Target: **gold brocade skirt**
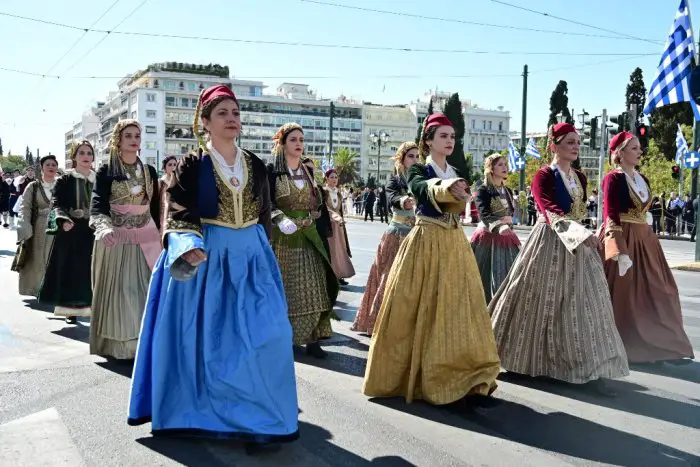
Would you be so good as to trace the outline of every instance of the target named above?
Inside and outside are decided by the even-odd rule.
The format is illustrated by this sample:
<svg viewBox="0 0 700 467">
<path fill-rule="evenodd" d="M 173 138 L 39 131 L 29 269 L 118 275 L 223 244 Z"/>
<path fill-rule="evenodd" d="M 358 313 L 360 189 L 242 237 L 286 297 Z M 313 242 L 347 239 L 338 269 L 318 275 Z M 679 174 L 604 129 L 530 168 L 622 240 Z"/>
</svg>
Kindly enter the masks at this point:
<svg viewBox="0 0 700 467">
<path fill-rule="evenodd" d="M 363 393 L 371 397 L 388 397 L 403 396 L 409 404 L 413 399 L 423 399 L 433 404 L 449 404 L 471 394 L 487 395 L 495 390 L 500 364 L 477 265 L 467 238 L 461 228 L 446 229 L 436 225 L 417 225 L 409 234 L 400 247 L 390 272 L 384 297 L 372 338 L 365 376 Z"/>
</svg>

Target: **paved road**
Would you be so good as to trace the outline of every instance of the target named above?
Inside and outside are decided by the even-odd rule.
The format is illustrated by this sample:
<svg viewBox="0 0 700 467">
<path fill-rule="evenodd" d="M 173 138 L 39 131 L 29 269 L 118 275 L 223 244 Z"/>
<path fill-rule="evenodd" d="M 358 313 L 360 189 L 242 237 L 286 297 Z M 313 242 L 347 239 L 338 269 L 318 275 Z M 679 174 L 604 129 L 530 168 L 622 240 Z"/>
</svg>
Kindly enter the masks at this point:
<svg viewBox="0 0 700 467">
<path fill-rule="evenodd" d="M 0 231 L 0 391 L 0 466 L 129 466 L 133 465 L 258 466 L 515 466 L 587 466 L 591 465 L 656 466 L 700 466 L 700 362 L 662 374 L 636 370 L 629 378 L 612 383 L 621 395 L 609 401 L 567 386 L 536 382 L 501 381 L 497 395 L 505 402 L 489 411 L 464 411 L 431 407 L 418 402 L 408 406 L 399 400 L 369 400 L 360 393 L 369 339 L 349 330 L 382 229 L 380 224 L 351 221 L 348 226 L 357 274 L 340 297 L 339 314 L 343 320 L 335 326 L 337 334 L 327 346 L 331 358 L 321 364 L 299 353 L 296 366 L 299 391 L 301 439 L 277 453 L 258 458 L 247 458 L 238 444 L 151 439 L 148 426 L 130 427 L 125 424 L 131 367 L 87 355 L 87 323 L 69 327 L 27 298 L 17 296 L 17 277 L 9 271 L 13 247 L 13 233 Z M 700 293 L 698 273 L 674 272 L 681 291 L 686 328 L 695 348 L 700 350 Z M 667 241 L 663 243 L 672 264 L 692 260 L 692 243 Z"/>
</svg>

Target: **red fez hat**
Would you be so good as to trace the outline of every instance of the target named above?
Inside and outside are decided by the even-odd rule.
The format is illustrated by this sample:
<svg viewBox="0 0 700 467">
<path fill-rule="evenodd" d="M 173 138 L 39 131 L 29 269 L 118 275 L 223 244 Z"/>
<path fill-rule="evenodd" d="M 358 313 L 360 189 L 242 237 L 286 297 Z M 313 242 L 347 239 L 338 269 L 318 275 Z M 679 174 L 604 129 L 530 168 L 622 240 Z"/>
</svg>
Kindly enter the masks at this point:
<svg viewBox="0 0 700 467">
<path fill-rule="evenodd" d="M 335 169 L 334 168 L 330 168 L 332 169 L 327 170 L 324 175 L 327 179 L 332 173 L 337 173 Z"/>
<path fill-rule="evenodd" d="M 428 116 L 425 120 L 424 126 L 424 130 L 428 130 L 430 128 L 434 126 L 448 126 L 453 127 L 453 123 L 443 114 L 437 113 L 436 114 L 432 114 Z"/>
<path fill-rule="evenodd" d="M 555 139 L 566 135 L 570 133 L 576 133 L 577 131 L 573 124 L 567 123 L 559 123 L 552 126 L 550 132 L 552 138 Z"/>
<path fill-rule="evenodd" d="M 614 136 L 610 142 L 609 147 L 610 153 L 614 152 L 617 149 L 626 141 L 633 138 L 635 136 L 628 131 L 623 131 Z"/>
<path fill-rule="evenodd" d="M 201 107 L 203 107 L 216 98 L 224 96 L 232 99 L 238 104 L 237 98 L 232 90 L 228 87 L 224 85 L 219 85 L 204 89 L 200 95 L 200 103 Z"/>
</svg>

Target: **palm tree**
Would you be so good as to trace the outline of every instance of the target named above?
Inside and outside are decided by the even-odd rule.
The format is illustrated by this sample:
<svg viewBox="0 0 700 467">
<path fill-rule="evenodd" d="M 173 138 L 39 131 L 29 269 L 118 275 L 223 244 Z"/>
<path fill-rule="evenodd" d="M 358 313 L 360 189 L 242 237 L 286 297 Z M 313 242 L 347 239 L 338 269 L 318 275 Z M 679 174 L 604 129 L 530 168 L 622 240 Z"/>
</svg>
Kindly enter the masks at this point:
<svg viewBox="0 0 700 467">
<path fill-rule="evenodd" d="M 333 157 L 334 159 L 334 166 L 338 174 L 340 184 L 353 184 L 358 178 L 358 174 L 357 159 L 358 153 L 351 151 L 349 148 L 343 147 L 337 150 Z"/>
</svg>

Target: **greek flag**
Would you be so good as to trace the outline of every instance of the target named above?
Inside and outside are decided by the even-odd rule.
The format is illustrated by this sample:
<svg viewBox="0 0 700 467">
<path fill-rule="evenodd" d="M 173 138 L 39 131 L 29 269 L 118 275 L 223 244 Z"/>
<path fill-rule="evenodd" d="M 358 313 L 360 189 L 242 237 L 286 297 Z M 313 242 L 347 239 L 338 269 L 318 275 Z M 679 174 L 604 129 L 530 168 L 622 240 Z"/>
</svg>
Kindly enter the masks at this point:
<svg viewBox="0 0 700 467">
<path fill-rule="evenodd" d="M 691 97 L 689 89 L 689 79 L 695 60 L 695 48 L 687 0 L 681 0 L 664 49 L 658 67 L 658 74 L 650 88 L 643 114 L 650 114 L 653 109 L 679 102 L 689 102 L 694 112 L 696 120 L 700 122 L 700 109 Z"/>
<path fill-rule="evenodd" d="M 675 161 L 677 165 L 683 163 L 685 154 L 689 152 L 689 148 L 685 139 L 680 125 L 678 125 L 676 140 L 677 149 Z"/>
<path fill-rule="evenodd" d="M 541 157 L 538 149 L 535 143 L 534 137 L 533 139 L 531 136 L 526 147 L 526 151 L 525 152 L 526 156 L 528 156 L 533 157 L 537 159 L 541 159 Z"/>
<path fill-rule="evenodd" d="M 508 144 L 508 162 L 509 172 L 513 173 L 518 171 L 517 163 L 521 158 L 519 153 L 512 141 Z"/>
</svg>

